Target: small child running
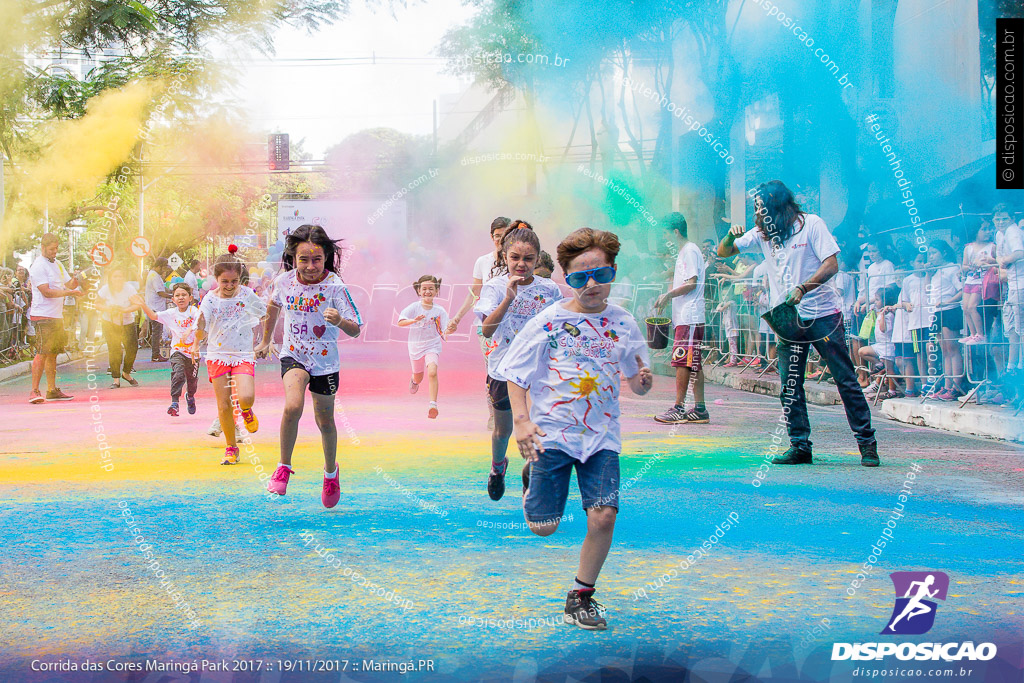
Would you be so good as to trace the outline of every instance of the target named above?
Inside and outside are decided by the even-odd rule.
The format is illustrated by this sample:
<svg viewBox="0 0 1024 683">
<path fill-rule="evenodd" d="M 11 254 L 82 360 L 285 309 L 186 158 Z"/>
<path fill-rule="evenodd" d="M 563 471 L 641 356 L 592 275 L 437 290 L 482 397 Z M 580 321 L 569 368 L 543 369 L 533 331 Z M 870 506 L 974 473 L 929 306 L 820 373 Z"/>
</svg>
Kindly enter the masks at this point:
<svg viewBox="0 0 1024 683">
<path fill-rule="evenodd" d="M 267 305 L 248 287 L 241 284 L 245 266 L 233 255 L 238 248 L 231 244 L 228 254 L 218 257 L 213 266 L 216 288 L 203 298 L 199 308 L 200 313 L 192 355 L 198 356 L 200 342 L 207 338 L 206 362 L 209 379 L 213 385 L 216 397 L 220 423 L 226 443 L 223 465 L 237 464 L 239 460 L 235 422 L 235 395 L 239 412 L 248 431 L 253 434 L 258 428 L 258 421 L 252 410 L 255 397 L 255 365 L 253 329 L 267 312 Z"/>
<path fill-rule="evenodd" d="M 171 301 L 174 307 L 160 311 L 155 311 L 148 306 L 142 297 L 134 294 L 130 300 L 132 304 L 139 305 L 149 319 L 161 323 L 164 329 L 171 332 L 171 353 L 170 357 L 171 375 L 171 403 L 167 410 L 168 415 L 179 416 L 179 398 L 184 387 L 189 415 L 196 414 L 195 396 L 198 383 L 198 358 L 193 353 L 199 314 L 199 309 L 192 304 L 192 291 L 188 284 L 180 282 L 174 284 L 171 289 Z"/>
<path fill-rule="evenodd" d="M 266 488 L 270 493 L 285 496 L 290 475 L 294 472 L 291 463 L 307 387 L 312 397 L 315 421 L 320 432 L 324 458 L 324 475 L 321 500 L 325 508 L 333 508 L 340 499 L 339 471 L 336 463 L 337 431 L 334 416 L 335 396 L 339 387 L 340 359 L 338 347 L 338 330 L 350 337 L 358 337 L 363 323 L 346 285 L 337 273 L 341 267 L 341 249 L 320 226 L 307 224 L 298 227 L 286 237 L 283 257 L 284 273 L 273 283 L 269 313 L 265 323 L 263 340 L 255 351 L 260 358 L 268 356 L 279 314 L 284 310 L 284 334 L 280 355 L 281 371 L 285 392 L 285 404 L 280 426 L 280 461 Z"/>
<path fill-rule="evenodd" d="M 439 413 L 437 404 L 438 392 L 438 362 L 445 336 L 444 331 L 448 326 L 448 315 L 442 307 L 434 305 L 434 299 L 440 290 L 441 280 L 432 275 L 423 275 L 413 284 L 413 288 L 420 297 L 420 301 L 412 303 L 401 312 L 397 324 L 401 327 L 411 327 L 408 342 L 413 375 L 410 381 L 409 393 L 416 394 L 426 372 L 430 396 L 428 418 L 435 419 Z"/>
<path fill-rule="evenodd" d="M 522 472 L 524 516 L 531 531 L 546 538 L 557 530 L 566 504 L 572 472 L 575 468 L 588 528 L 581 548 L 577 573 L 566 599 L 564 621 L 592 631 L 607 628 L 600 606 L 593 598 L 596 581 L 608 554 L 619 509 L 621 444 L 619 394 L 622 377 L 636 395 L 645 395 L 653 385 L 645 339 L 630 312 L 607 301 L 616 273 L 615 260 L 620 248 L 616 234 L 582 227 L 565 238 L 557 247 L 557 259 L 574 297 L 548 306 L 527 322 L 510 346 L 497 370 L 506 380 L 520 453 L 528 461 Z M 533 406 L 527 410 L 527 391 Z"/>
</svg>

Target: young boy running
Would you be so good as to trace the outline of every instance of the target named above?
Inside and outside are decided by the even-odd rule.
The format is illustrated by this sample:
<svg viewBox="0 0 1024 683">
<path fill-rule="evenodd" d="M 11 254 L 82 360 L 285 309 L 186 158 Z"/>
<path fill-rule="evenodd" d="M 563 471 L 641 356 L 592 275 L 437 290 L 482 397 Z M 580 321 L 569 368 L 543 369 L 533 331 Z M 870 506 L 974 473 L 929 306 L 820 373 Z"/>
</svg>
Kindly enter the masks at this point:
<svg viewBox="0 0 1024 683">
<path fill-rule="evenodd" d="M 170 357 L 171 373 L 171 403 L 167 410 L 168 415 L 179 416 L 179 399 L 183 388 L 186 388 L 186 401 L 188 414 L 196 414 L 195 396 L 198 384 L 198 358 L 193 356 L 191 351 L 194 344 L 199 314 L 199 309 L 192 304 L 192 291 L 188 284 L 181 282 L 173 285 L 171 299 L 173 307 L 165 310 L 155 311 L 139 295 L 134 295 L 130 298 L 131 303 L 140 305 L 149 320 L 158 322 L 171 333 L 171 353 Z"/>
<path fill-rule="evenodd" d="M 645 395 L 653 385 L 644 338 L 628 310 L 606 302 L 615 276 L 615 258 L 620 248 L 617 236 L 610 232 L 582 228 L 569 235 L 557 248 L 557 259 L 575 296 L 548 306 L 528 322 L 512 342 L 498 369 L 506 379 L 518 446 L 527 463 L 523 470 L 524 514 L 531 531 L 540 536 L 550 536 L 557 528 L 566 504 L 571 475 L 575 467 L 588 529 L 581 550 L 577 574 L 566 600 L 564 621 L 589 630 L 606 629 L 602 606 L 593 600 L 596 581 L 609 551 L 619 504 L 619 455 L 621 448 L 618 399 L 620 376 L 625 376 L 634 394 Z M 527 410 L 527 391 L 532 399 L 532 409 Z"/>
<path fill-rule="evenodd" d="M 682 214 L 673 211 L 665 220 L 664 225 L 666 230 L 679 246 L 673 281 L 673 289 L 657 298 L 655 306 L 660 310 L 671 302 L 674 331 L 674 340 L 671 361 L 676 373 L 676 402 L 672 408 L 654 418 L 657 422 L 670 424 L 679 423 L 709 423 L 709 416 L 705 403 L 701 348 L 703 342 L 706 315 L 704 295 L 706 262 L 699 247 L 687 239 L 687 222 Z M 693 381 L 694 408 L 688 411 L 684 407 L 691 376 Z"/>
</svg>

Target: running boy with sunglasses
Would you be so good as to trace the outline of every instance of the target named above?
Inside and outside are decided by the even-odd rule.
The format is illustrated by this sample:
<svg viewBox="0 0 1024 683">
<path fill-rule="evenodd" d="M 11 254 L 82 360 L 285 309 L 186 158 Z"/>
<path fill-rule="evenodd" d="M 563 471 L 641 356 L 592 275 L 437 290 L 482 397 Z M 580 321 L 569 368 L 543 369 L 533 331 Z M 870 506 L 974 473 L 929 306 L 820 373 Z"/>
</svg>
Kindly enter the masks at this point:
<svg viewBox="0 0 1024 683">
<path fill-rule="evenodd" d="M 497 370 L 507 381 L 517 443 L 527 463 L 523 470 L 524 515 L 530 529 L 539 536 L 549 536 L 557 529 L 566 504 L 571 476 L 574 467 L 588 524 L 575 579 L 566 599 L 564 622 L 590 630 L 606 629 L 601 606 L 593 600 L 596 581 L 610 549 L 619 503 L 619 453 L 621 449 L 618 400 L 621 376 L 625 378 L 633 392 L 643 396 L 653 387 L 644 337 L 628 311 L 607 301 L 615 273 L 615 259 L 621 245 L 615 233 L 582 228 L 570 234 L 557 248 L 557 260 L 574 295 L 549 306 L 528 321 L 512 342 Z M 533 406 L 527 410 L 527 391 Z"/>
</svg>

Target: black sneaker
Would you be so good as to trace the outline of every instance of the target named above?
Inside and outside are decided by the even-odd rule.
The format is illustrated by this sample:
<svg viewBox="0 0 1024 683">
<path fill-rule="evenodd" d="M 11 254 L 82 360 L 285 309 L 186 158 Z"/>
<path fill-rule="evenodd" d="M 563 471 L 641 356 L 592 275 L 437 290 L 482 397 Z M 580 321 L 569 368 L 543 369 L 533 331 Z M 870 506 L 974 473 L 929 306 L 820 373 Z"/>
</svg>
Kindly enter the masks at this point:
<svg viewBox="0 0 1024 683">
<path fill-rule="evenodd" d="M 688 421 L 686 418 L 687 414 L 685 408 L 680 405 L 676 405 L 667 411 L 654 417 L 654 420 L 660 423 L 667 424 L 672 424 L 683 423 Z"/>
<path fill-rule="evenodd" d="M 194 396 L 190 396 L 186 395 L 187 410 L 189 414 L 196 414 L 196 405 Z"/>
<path fill-rule="evenodd" d="M 593 599 L 593 590 L 583 592 L 573 590 L 568 593 L 565 607 L 564 622 L 568 624 L 574 624 L 586 630 L 605 630 L 608 622 L 600 615 L 604 608 Z"/>
<path fill-rule="evenodd" d="M 530 475 L 530 464 L 528 461 L 524 466 L 522 470 L 523 496 L 525 496 L 529 487 Z"/>
<path fill-rule="evenodd" d="M 875 442 L 865 445 L 859 445 L 859 449 L 861 454 L 861 465 L 867 467 L 878 467 L 880 463 L 879 457 L 877 451 L 877 443 Z"/>
<path fill-rule="evenodd" d="M 812 464 L 812 453 L 808 450 L 799 449 L 795 447 L 790 447 L 782 456 L 775 456 L 772 460 L 772 464 L 792 465 L 801 464 Z"/>
<path fill-rule="evenodd" d="M 509 461 L 506 458 L 500 472 L 496 472 L 492 463 L 487 485 L 488 496 L 493 500 L 498 501 L 503 497 L 505 490 L 505 475 Z"/>
<path fill-rule="evenodd" d="M 709 423 L 709 414 L 707 410 L 699 410 L 694 408 L 685 413 L 683 421 L 687 423 Z"/>
</svg>

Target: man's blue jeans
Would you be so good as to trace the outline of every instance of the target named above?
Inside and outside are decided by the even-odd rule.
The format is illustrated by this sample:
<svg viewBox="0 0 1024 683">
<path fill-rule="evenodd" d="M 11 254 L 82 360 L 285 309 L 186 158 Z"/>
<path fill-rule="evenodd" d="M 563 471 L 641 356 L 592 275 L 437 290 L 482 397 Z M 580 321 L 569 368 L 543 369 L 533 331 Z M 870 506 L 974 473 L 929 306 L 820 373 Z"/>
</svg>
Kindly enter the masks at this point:
<svg viewBox="0 0 1024 683">
<path fill-rule="evenodd" d="M 862 389 L 857 381 L 855 370 L 846 346 L 842 313 L 836 313 L 831 315 L 804 322 L 805 330 L 800 339 L 808 341 L 789 341 L 779 337 L 778 358 L 782 389 L 780 396 L 787 419 L 787 425 L 791 446 L 801 450 L 811 451 L 810 430 L 804 388 L 804 379 L 809 346 L 813 345 L 827 366 L 834 380 L 844 406 L 848 422 L 860 446 L 875 443 L 874 431 L 871 425 L 871 413 Z"/>
</svg>

